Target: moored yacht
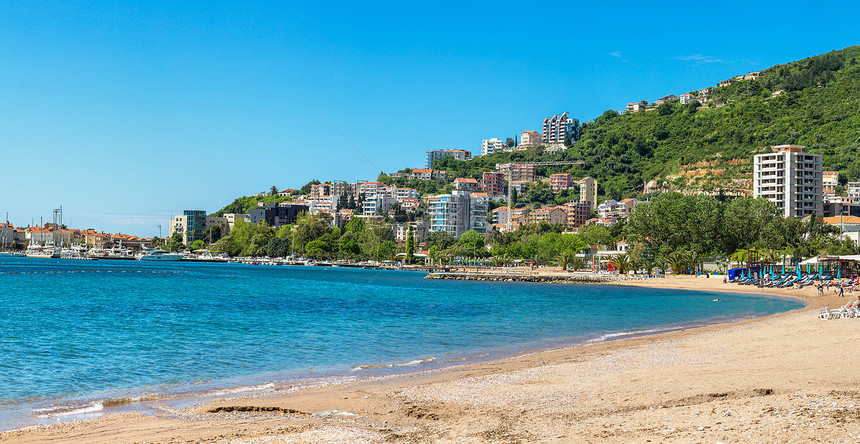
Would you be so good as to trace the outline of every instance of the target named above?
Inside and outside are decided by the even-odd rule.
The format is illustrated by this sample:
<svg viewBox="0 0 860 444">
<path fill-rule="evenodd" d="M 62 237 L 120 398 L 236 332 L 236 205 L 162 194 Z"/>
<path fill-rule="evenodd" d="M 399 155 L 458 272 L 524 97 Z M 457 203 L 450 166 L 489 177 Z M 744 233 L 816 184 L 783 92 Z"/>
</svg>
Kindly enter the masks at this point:
<svg viewBox="0 0 860 444">
<path fill-rule="evenodd" d="M 143 252 L 137 256 L 137 259 L 143 261 L 177 261 L 182 260 L 185 255 L 180 253 L 169 253 L 163 250 L 159 249 L 148 249 L 144 248 L 144 252 Z"/>
</svg>

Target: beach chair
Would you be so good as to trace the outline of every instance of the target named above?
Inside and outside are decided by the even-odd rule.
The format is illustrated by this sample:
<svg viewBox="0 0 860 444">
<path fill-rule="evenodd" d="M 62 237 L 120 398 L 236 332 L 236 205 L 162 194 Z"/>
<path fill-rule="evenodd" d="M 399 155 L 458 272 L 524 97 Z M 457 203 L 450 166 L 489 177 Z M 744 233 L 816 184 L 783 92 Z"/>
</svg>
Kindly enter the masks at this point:
<svg viewBox="0 0 860 444">
<path fill-rule="evenodd" d="M 826 309 L 828 308 L 824 308 L 820 310 L 819 309 L 819 314 L 818 316 L 820 320 L 825 320 L 829 319 L 830 310 Z"/>
</svg>

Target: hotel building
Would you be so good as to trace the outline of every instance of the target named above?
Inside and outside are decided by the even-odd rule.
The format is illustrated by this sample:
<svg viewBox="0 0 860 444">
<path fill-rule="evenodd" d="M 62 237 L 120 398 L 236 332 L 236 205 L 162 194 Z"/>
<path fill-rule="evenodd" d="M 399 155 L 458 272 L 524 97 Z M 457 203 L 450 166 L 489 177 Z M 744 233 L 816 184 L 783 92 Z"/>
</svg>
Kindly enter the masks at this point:
<svg viewBox="0 0 860 444">
<path fill-rule="evenodd" d="M 764 198 L 774 203 L 782 213 L 784 217 L 803 217 L 815 214 L 821 216 L 823 212 L 823 159 L 821 154 L 803 153 L 804 147 L 795 145 L 781 145 L 773 147 L 773 153 L 754 155 L 754 177 L 753 196 L 757 198 Z"/>
</svg>

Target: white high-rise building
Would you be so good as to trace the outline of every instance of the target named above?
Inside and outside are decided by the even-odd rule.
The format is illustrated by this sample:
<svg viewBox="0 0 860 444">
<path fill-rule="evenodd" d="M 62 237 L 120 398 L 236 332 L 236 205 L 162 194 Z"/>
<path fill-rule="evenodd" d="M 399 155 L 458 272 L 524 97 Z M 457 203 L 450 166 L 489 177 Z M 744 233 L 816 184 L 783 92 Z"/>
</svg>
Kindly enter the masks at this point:
<svg viewBox="0 0 860 444">
<path fill-rule="evenodd" d="M 754 155 L 754 176 L 753 197 L 768 199 L 778 207 L 785 217 L 803 217 L 815 214 L 819 216 L 823 215 L 823 157 L 819 154 L 803 153 L 804 147 L 795 145 L 780 145 L 773 147 L 773 153 Z"/>
<path fill-rule="evenodd" d="M 497 138 L 492 138 L 488 140 L 483 140 L 482 145 L 481 155 L 485 156 L 489 154 L 493 154 L 494 152 L 501 151 L 505 148 L 504 142 Z"/>
</svg>

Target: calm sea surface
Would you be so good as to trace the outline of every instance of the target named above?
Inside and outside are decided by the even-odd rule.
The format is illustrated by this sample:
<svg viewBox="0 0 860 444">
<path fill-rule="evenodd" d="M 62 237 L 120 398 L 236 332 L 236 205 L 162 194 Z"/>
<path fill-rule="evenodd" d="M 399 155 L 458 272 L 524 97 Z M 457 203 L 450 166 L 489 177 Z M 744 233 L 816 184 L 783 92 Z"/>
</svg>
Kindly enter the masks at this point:
<svg viewBox="0 0 860 444">
<path fill-rule="evenodd" d="M 801 307 L 797 301 L 763 297 L 604 286 L 535 284 L 426 280 L 423 273 L 336 268 L 116 261 L 80 261 L 0 257 L 0 430 L 51 420 L 54 416 L 102 411 L 101 399 L 186 393 L 310 378 L 369 375 L 395 371 L 419 370 L 478 356 L 496 357 L 521 351 L 775 313 Z"/>
</svg>

